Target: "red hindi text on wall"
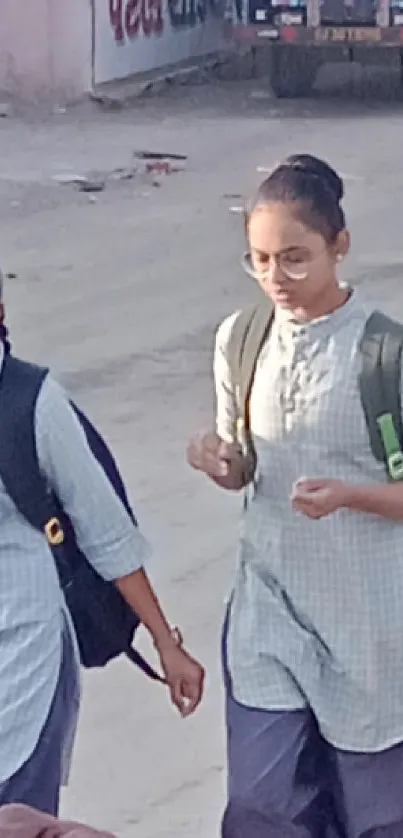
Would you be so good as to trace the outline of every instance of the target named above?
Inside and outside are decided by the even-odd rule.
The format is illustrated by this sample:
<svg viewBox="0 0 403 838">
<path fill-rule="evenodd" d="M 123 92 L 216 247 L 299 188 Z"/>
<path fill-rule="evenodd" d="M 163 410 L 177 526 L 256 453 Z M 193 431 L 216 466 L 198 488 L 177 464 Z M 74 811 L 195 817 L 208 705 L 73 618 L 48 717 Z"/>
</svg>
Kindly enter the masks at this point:
<svg viewBox="0 0 403 838">
<path fill-rule="evenodd" d="M 115 39 L 118 44 L 123 44 L 126 38 L 131 41 L 138 36 L 143 35 L 149 37 L 162 34 L 164 28 L 163 7 L 163 0 L 109 0 L 109 6 L 110 20 L 114 33 Z"/>
</svg>

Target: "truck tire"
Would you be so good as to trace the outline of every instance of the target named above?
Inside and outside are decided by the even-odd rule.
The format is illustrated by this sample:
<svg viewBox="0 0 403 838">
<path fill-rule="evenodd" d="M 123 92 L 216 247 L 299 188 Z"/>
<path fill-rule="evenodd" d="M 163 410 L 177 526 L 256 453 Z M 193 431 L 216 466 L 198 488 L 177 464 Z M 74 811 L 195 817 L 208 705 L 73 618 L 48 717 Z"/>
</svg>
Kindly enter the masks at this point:
<svg viewBox="0 0 403 838">
<path fill-rule="evenodd" d="M 320 64 L 320 60 L 315 54 L 315 49 L 307 49 L 296 46 L 286 45 L 273 45 L 271 58 L 270 77 L 270 84 L 275 97 L 289 99 L 303 97 L 309 95 L 315 81 Z"/>
</svg>

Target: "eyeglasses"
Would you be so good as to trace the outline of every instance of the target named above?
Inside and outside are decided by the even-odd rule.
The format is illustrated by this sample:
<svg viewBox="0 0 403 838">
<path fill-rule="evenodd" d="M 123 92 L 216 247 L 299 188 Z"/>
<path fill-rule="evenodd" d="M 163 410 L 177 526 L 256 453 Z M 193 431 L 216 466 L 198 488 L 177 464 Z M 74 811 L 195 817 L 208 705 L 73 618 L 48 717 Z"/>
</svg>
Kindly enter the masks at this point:
<svg viewBox="0 0 403 838">
<path fill-rule="evenodd" d="M 308 254 L 302 252 L 296 255 L 294 251 L 289 253 L 285 252 L 273 257 L 278 267 L 287 278 L 294 281 L 300 281 L 305 280 L 308 276 L 310 264 L 321 257 L 322 253 L 313 258 Z M 246 273 L 258 282 L 264 282 L 270 275 L 271 268 L 261 270 L 254 268 L 252 257 L 250 252 L 245 252 L 242 259 L 242 264 Z"/>
</svg>

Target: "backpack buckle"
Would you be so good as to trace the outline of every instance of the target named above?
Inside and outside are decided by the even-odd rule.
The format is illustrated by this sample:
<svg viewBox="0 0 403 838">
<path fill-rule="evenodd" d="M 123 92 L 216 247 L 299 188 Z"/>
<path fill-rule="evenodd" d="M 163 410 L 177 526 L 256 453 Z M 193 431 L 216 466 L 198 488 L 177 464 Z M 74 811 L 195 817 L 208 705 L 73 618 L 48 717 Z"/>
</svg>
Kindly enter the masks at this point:
<svg viewBox="0 0 403 838">
<path fill-rule="evenodd" d="M 385 413 L 377 418 L 377 422 L 382 442 L 385 455 L 385 460 L 388 474 L 391 480 L 396 481 L 403 480 L 403 454 L 394 424 L 392 413 Z"/>
<path fill-rule="evenodd" d="M 398 481 L 403 479 L 403 454 L 401 451 L 397 451 L 389 456 L 387 461 L 389 474 L 392 480 Z"/>
<path fill-rule="evenodd" d="M 44 531 L 49 544 L 51 547 L 60 546 L 64 542 L 65 536 L 61 523 L 59 519 L 53 516 L 47 523 L 44 528 Z"/>
</svg>

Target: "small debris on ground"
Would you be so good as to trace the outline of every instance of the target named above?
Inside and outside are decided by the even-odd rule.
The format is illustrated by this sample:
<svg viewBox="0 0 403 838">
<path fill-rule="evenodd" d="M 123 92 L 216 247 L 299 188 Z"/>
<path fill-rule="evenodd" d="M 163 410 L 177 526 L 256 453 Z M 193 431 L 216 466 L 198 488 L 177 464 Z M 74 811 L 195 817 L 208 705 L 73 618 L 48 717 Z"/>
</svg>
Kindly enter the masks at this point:
<svg viewBox="0 0 403 838">
<path fill-rule="evenodd" d="M 176 173 L 183 171 L 183 167 L 171 165 L 173 164 L 167 160 L 164 161 L 148 162 L 145 166 L 145 172 L 148 174 L 155 173 L 157 174 L 168 175 Z"/>
<path fill-rule="evenodd" d="M 238 193 L 224 193 L 222 197 L 227 200 L 243 200 L 243 198 L 242 194 Z"/>
<path fill-rule="evenodd" d="M 53 178 L 54 181 L 62 185 L 75 185 L 80 184 L 86 181 L 86 179 L 84 176 L 70 173 L 55 175 Z"/>
<path fill-rule="evenodd" d="M 161 187 L 164 176 L 184 171 L 184 163 L 187 159 L 186 155 L 181 154 L 141 151 L 134 154 L 141 161 L 137 165 L 119 166 L 107 173 L 94 170 L 85 176 L 73 172 L 54 175 L 53 180 L 59 184 L 75 186 L 79 192 L 91 194 L 103 192 L 111 182 L 130 181 L 139 176 L 140 180 L 144 177 L 148 186 L 157 188 Z"/>
<path fill-rule="evenodd" d="M 58 183 L 62 185 L 70 185 L 77 186 L 80 192 L 89 193 L 100 192 L 104 190 L 106 184 L 104 179 L 96 178 L 89 178 L 86 176 L 75 174 L 62 174 L 60 175 L 56 175 L 53 179 Z"/>
<path fill-rule="evenodd" d="M 132 167 L 124 168 L 119 167 L 112 172 L 109 176 L 109 180 L 130 180 L 134 178 L 137 171 L 136 167 Z"/>
<path fill-rule="evenodd" d="M 78 184 L 79 191 L 85 193 L 98 193 L 104 191 L 106 185 L 104 180 L 93 180 L 85 179 Z"/>
<path fill-rule="evenodd" d="M 11 103 L 1 102 L 0 105 L 0 118 L 7 118 L 11 117 L 13 109 Z"/>
<path fill-rule="evenodd" d="M 138 150 L 133 152 L 133 158 L 143 161 L 144 171 L 146 175 L 154 174 L 159 175 L 169 175 L 184 171 L 184 166 L 188 158 L 186 154 L 169 152 L 166 153 L 148 150 Z"/>
<path fill-rule="evenodd" d="M 99 94 L 92 93 L 90 96 L 91 100 L 106 110 L 111 111 L 122 111 L 125 107 L 125 102 L 121 99 L 117 97 Z"/>
<path fill-rule="evenodd" d="M 134 151 L 133 156 L 138 159 L 147 160 L 169 160 L 186 161 L 188 158 L 188 156 L 180 153 L 166 153 L 143 150 L 139 151 Z"/>
</svg>

